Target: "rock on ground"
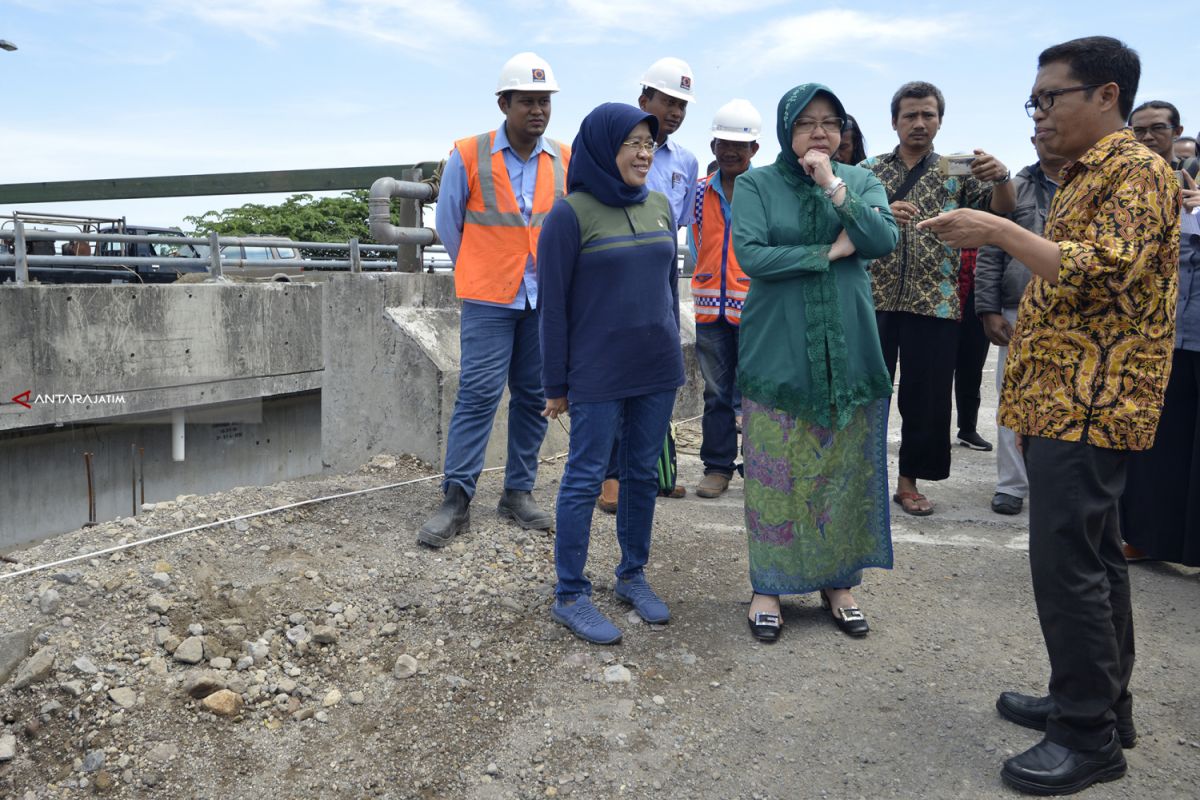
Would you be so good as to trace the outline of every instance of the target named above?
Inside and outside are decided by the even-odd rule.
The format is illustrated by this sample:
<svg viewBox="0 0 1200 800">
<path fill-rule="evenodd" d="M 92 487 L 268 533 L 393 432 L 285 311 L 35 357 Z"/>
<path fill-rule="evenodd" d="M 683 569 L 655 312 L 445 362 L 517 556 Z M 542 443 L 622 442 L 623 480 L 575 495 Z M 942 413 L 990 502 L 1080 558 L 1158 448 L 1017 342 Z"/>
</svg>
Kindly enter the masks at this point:
<svg viewBox="0 0 1200 800">
<path fill-rule="evenodd" d="M 35 653 L 18 668 L 13 685 L 15 689 L 22 689 L 47 679 L 53 669 L 56 657 L 56 651 L 51 647 L 45 647 Z"/>
<path fill-rule="evenodd" d="M 234 717 L 241 711 L 243 703 L 241 696 L 227 689 L 222 689 L 202 699 L 202 706 L 218 716 L 227 717 Z"/>
</svg>

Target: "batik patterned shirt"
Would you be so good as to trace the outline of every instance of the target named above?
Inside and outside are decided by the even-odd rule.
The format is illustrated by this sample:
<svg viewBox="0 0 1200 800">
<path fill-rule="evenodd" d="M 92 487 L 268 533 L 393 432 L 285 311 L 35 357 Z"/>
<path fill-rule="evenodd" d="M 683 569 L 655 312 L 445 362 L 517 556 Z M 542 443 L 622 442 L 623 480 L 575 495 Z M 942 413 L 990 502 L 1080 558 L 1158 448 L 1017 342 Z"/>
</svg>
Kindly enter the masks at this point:
<svg viewBox="0 0 1200 800">
<path fill-rule="evenodd" d="M 1170 368 L 1174 339 L 1178 265 L 1180 189 L 1168 164 L 1136 141 L 1132 133 L 1124 129 L 1104 137 L 1067 170 L 1050 208 L 1043 236 L 1059 245 L 1060 261 L 1057 286 L 1034 275 L 1022 298 L 1006 364 L 998 422 L 1022 434 L 1089 444 L 1110 449 L 1145 450 L 1153 444 Z"/>
<path fill-rule="evenodd" d="M 991 184 L 980 181 L 972 176 L 946 177 L 936 168 L 941 155 L 931 151 L 922 161 L 930 165 L 903 199 L 919 208 L 913 221 L 900 226 L 900 241 L 893 253 L 872 263 L 870 269 L 876 311 L 900 311 L 946 319 L 960 319 L 961 313 L 958 290 L 960 251 L 942 243 L 932 232 L 916 230 L 917 222 L 956 208 L 988 209 L 991 202 Z M 900 155 L 898 147 L 889 154 L 867 159 L 861 165 L 873 171 L 882 183 L 890 198 L 904 183 L 910 171 Z"/>
</svg>

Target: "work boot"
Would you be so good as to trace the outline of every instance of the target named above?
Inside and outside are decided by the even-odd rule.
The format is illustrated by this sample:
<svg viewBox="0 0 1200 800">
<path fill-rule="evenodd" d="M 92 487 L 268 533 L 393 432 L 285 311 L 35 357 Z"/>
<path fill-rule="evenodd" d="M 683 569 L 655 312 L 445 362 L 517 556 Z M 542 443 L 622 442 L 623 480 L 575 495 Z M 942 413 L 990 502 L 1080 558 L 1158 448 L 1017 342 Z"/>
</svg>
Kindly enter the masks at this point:
<svg viewBox="0 0 1200 800">
<path fill-rule="evenodd" d="M 705 474 L 695 490 L 696 495 L 702 498 L 716 498 L 726 491 L 730 482 L 730 477 L 720 473 L 713 472 Z"/>
<path fill-rule="evenodd" d="M 467 530 L 470 523 L 469 506 L 471 499 L 459 484 L 449 483 L 442 504 L 420 529 L 417 536 L 418 542 L 433 547 L 444 547 L 458 534 Z"/>
<path fill-rule="evenodd" d="M 606 513 L 615 514 L 617 510 L 619 497 L 619 488 L 620 484 L 618 479 L 605 479 L 602 484 L 601 492 L 597 502 L 598 507 Z"/>
<path fill-rule="evenodd" d="M 550 530 L 553 521 L 551 514 L 539 508 L 528 491 L 505 489 L 499 502 L 497 510 L 501 517 L 513 519 L 524 529 Z"/>
</svg>

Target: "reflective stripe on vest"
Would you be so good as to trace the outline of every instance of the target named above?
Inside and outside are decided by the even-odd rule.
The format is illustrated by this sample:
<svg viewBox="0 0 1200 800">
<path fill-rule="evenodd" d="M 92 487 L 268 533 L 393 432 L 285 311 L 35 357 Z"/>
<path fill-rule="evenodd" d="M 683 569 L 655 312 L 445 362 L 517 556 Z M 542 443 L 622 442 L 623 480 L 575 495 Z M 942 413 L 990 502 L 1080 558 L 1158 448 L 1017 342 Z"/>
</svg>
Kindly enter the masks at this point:
<svg viewBox="0 0 1200 800">
<path fill-rule="evenodd" d="M 556 158 L 544 149 L 538 156 L 536 180 L 530 222 L 526 224 L 508 176 L 503 151 L 492 152 L 495 140 L 495 131 L 457 141 L 455 145 L 468 177 L 469 195 L 465 213 L 462 240 L 455 264 L 455 285 L 458 298 L 508 304 L 516 297 L 524 277 L 526 263 L 531 256 L 535 259 L 540 229 L 555 200 L 565 195 L 570 147 L 554 141 L 560 155 Z"/>
<path fill-rule="evenodd" d="M 697 258 L 691 283 L 695 314 L 697 324 L 714 323 L 723 317 L 731 324 L 738 325 L 751 280 L 742 272 L 737 261 L 721 207 L 720 195 L 708 184 L 717 177 L 715 173 L 700 181 L 698 188 L 704 199 L 697 204 L 702 213 L 696 215 L 700 222 L 692 226 L 692 236 L 697 248 Z"/>
</svg>

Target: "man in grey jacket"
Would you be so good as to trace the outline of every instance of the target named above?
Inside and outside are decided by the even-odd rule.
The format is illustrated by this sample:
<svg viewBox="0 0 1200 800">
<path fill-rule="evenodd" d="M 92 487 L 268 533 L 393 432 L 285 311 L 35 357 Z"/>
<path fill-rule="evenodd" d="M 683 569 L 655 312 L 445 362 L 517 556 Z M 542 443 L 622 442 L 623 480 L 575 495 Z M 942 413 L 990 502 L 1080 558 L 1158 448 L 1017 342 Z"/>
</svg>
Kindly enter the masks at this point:
<svg viewBox="0 0 1200 800">
<path fill-rule="evenodd" d="M 1007 346 L 1013 331 L 1019 302 L 1031 275 L 1029 269 L 1004 251 L 994 246 L 985 246 L 979 250 L 976 267 L 975 292 L 975 309 L 989 340 L 999 348 L 996 384 L 998 393 L 1003 383 Z M 1058 186 L 1059 174 L 1066 165 L 1066 160 L 1046 152 L 1034 142 L 1040 161 L 1022 169 L 1014 178 L 1017 206 L 1011 217 L 1017 224 L 1040 235 L 1043 230 L 1051 200 Z M 1014 515 L 1021 511 L 1029 489 L 1025 467 L 1012 430 L 998 426 L 997 463 L 998 480 L 991 507 L 995 513 Z"/>
</svg>

